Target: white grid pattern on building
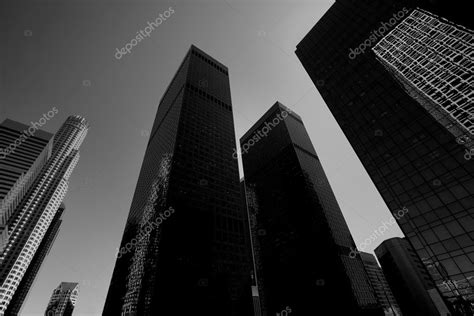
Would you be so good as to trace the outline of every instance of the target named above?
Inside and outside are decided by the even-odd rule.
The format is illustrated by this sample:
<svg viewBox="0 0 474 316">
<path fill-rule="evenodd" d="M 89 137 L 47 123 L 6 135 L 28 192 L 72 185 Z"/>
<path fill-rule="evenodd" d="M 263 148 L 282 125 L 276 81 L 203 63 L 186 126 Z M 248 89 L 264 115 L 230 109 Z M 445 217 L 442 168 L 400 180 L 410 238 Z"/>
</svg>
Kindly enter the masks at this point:
<svg viewBox="0 0 474 316">
<path fill-rule="evenodd" d="M 416 9 L 389 33 L 376 44 L 372 49 L 381 63 L 393 74 L 397 77 L 412 96 L 416 99 L 434 116 L 438 119 L 441 113 L 450 117 L 450 123 L 457 125 L 459 129 L 474 135 L 474 78 L 473 74 L 474 64 L 474 32 L 420 9 Z M 461 133 L 454 133 L 457 138 Z"/>
</svg>

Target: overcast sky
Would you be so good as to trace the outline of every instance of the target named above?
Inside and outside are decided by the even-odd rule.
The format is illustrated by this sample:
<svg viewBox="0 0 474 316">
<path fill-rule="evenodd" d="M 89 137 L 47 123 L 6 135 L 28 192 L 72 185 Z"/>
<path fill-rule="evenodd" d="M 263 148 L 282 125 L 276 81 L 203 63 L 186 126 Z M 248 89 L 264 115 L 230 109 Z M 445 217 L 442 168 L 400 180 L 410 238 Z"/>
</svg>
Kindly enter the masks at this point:
<svg viewBox="0 0 474 316">
<path fill-rule="evenodd" d="M 0 121 L 6 117 L 27 124 L 38 119 L 55 106 L 60 112 L 43 127 L 46 131 L 55 132 L 70 114 L 84 115 L 92 127 L 81 149 L 81 158 L 71 178 L 61 230 L 49 255 L 45 260 L 24 307 L 22 315 L 42 315 L 54 288 L 62 281 L 80 282 L 80 294 L 74 315 L 101 315 L 114 264 L 116 249 L 120 242 L 143 158 L 150 129 L 161 97 L 190 46 L 194 44 L 227 66 L 229 70 L 237 140 L 277 100 L 297 112 L 302 118 L 325 170 L 355 240 L 359 244 L 390 218 L 390 214 L 352 149 L 294 53 L 297 44 L 334 2 L 322 0 L 214 1 L 195 0 L 167 2 L 163 1 L 98 1 L 34 1 L 0 0 Z M 172 6 L 174 13 L 119 61 L 114 56 L 116 49 L 124 46 L 151 22 Z M 386 238 L 403 235 L 396 224 L 366 250 L 371 252 Z"/>
</svg>

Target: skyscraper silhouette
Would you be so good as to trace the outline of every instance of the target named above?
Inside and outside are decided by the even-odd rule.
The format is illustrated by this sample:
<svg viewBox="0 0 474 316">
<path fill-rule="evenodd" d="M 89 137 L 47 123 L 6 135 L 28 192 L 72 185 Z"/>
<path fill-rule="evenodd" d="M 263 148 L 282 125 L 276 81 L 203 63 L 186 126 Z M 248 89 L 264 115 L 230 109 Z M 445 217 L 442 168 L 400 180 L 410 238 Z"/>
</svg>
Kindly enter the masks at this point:
<svg viewBox="0 0 474 316">
<path fill-rule="evenodd" d="M 466 313 L 465 305 L 474 305 L 474 264 L 473 260 L 474 252 L 472 206 L 474 202 L 474 166 L 471 155 L 466 155 L 466 149 L 446 121 L 427 109 L 428 104 L 423 105 L 404 89 L 386 68 L 385 52 L 378 47 L 379 60 L 371 49 L 377 42 L 396 41 L 398 37 L 391 35 L 381 39 L 406 18 L 406 22 L 418 25 L 424 30 L 430 29 L 408 17 L 414 6 L 423 4 L 423 8 L 431 8 L 440 15 L 440 8 L 447 8 L 446 12 L 453 21 L 465 21 L 466 9 L 461 2 L 441 1 L 431 6 L 422 1 L 400 1 L 386 0 L 378 2 L 342 0 L 333 5 L 297 46 L 296 53 L 313 82 L 323 81 L 324 85 L 316 86 L 368 173 L 391 212 L 404 207 L 408 209 L 408 213 L 397 221 L 404 234 L 428 269 L 438 288 L 451 304 L 451 312 L 456 315 L 473 314 L 472 310 Z M 412 65 L 417 77 L 422 71 L 427 79 L 407 77 L 414 84 L 431 85 L 436 81 L 438 85 L 433 96 L 441 93 L 442 80 L 432 80 L 426 71 L 432 71 L 438 67 L 428 58 L 418 55 L 418 50 L 440 32 L 430 30 L 430 36 L 415 36 L 422 43 L 411 46 L 407 44 L 400 45 L 401 52 L 395 54 L 409 54 L 417 57 L 418 66 Z M 448 111 L 459 112 L 460 108 L 467 110 L 469 105 L 443 104 Z M 464 36 L 463 33 L 453 33 L 440 51 L 448 50 L 453 36 Z M 430 103 L 431 110 L 438 106 L 439 113 L 444 112 L 439 103 Z M 470 129 L 468 119 L 456 115 L 466 127 Z M 356 55 L 354 48 L 365 48 Z M 420 49 L 428 55 L 427 47 Z M 459 82 L 454 80 L 450 83 L 456 86 Z M 404 63 L 408 63 L 410 59 L 402 58 Z M 338 40 L 326 40 L 330 37 Z"/>
<path fill-rule="evenodd" d="M 235 139 L 228 71 L 226 67 L 193 45 L 186 55 L 160 102 L 150 136 L 117 259 L 105 305 L 103 315 L 182 315 L 201 314 L 221 316 L 231 316 L 252 315 L 250 251 L 246 215 L 242 206 L 237 162 L 232 156 L 235 145 Z M 163 214 L 166 218 L 155 224 L 159 214 Z M 173 212 L 166 213 L 172 207 Z"/>
<path fill-rule="evenodd" d="M 250 129 L 240 140 L 250 220 L 258 286 L 262 310 L 267 316 L 290 311 L 295 315 L 315 315 L 320 313 L 338 315 L 383 315 L 382 308 L 378 305 L 374 291 L 370 284 L 360 257 L 353 258 L 349 257 L 350 249 L 356 247 L 317 155 L 300 117 L 277 101 Z"/>
</svg>

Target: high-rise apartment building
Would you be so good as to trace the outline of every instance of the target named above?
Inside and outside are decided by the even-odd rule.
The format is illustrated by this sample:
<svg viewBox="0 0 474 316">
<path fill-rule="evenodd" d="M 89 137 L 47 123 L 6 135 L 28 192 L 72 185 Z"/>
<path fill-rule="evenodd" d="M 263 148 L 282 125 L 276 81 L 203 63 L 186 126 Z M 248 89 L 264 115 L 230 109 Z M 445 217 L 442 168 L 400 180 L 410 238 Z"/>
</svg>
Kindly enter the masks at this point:
<svg viewBox="0 0 474 316">
<path fill-rule="evenodd" d="M 34 181 L 31 187 L 10 216 L 7 223 L 9 239 L 3 251 L 0 255 L 0 315 L 4 315 L 5 311 L 30 265 L 36 253 L 40 249 L 40 245 L 48 230 L 67 192 L 69 178 L 79 159 L 79 148 L 87 134 L 88 126 L 84 118 L 77 116 L 70 116 L 54 136 L 52 152 L 50 157 Z"/>
<path fill-rule="evenodd" d="M 398 224 L 424 264 L 432 266 L 429 270 L 438 288 L 449 303 L 453 315 L 474 314 L 465 307 L 474 304 L 474 250 L 472 206 L 474 202 L 474 162 L 466 152 L 466 147 L 458 143 L 459 139 L 449 130 L 442 119 L 434 116 L 405 90 L 399 82 L 379 61 L 371 48 L 399 23 L 409 16 L 412 9 L 411 4 L 418 4 L 425 1 L 361 1 L 341 0 L 336 2 L 297 46 L 296 53 L 313 82 L 325 82 L 316 86 L 340 126 L 391 212 L 405 206 L 409 212 L 398 220 Z M 463 4 L 449 6 L 449 15 L 456 22 L 456 11 L 464 17 Z M 405 52 L 412 52 L 410 45 L 400 46 Z M 464 36 L 463 32 L 451 36 Z M 454 284 L 463 284 L 459 288 Z"/>
<path fill-rule="evenodd" d="M 448 316 L 449 312 L 441 297 L 435 288 L 434 283 L 425 267 L 415 252 L 407 241 L 403 238 L 396 237 L 386 240 L 376 248 L 375 252 L 387 279 L 389 285 L 392 290 L 404 316 Z"/>
<path fill-rule="evenodd" d="M 29 266 L 25 273 L 25 274 L 13 296 L 5 312 L 5 316 L 12 316 L 21 315 L 21 309 L 26 299 L 46 256 L 47 256 L 59 232 L 62 221 L 61 217 L 65 209 L 64 203 L 62 203 L 54 217 Z"/>
<path fill-rule="evenodd" d="M 225 66 L 193 45 L 186 55 L 160 102 L 149 140 L 122 240 L 105 305 L 103 315 L 182 315 L 201 314 L 221 316 L 231 316 L 252 315 L 250 251 L 246 214 L 242 205 L 237 162 L 233 157 L 235 138 L 228 70 Z M 168 216 L 157 224 L 159 213 Z M 170 207 L 174 213 L 165 214 Z"/>
<path fill-rule="evenodd" d="M 53 292 L 45 312 L 44 316 L 72 316 L 77 300 L 79 293 L 79 284 L 74 282 L 62 282 Z"/>
<path fill-rule="evenodd" d="M 382 309 L 378 304 L 360 257 L 349 258 L 350 249 L 355 247 L 352 237 L 300 116 L 290 110 L 277 101 L 249 130 L 240 140 L 251 229 L 252 241 L 261 306 L 264 315 L 273 315 L 291 310 L 294 315 L 315 315 L 322 311 L 330 311 L 335 315 L 383 315 Z"/>
<path fill-rule="evenodd" d="M 360 252 L 361 258 L 368 275 L 371 284 L 375 291 L 377 299 L 379 303 L 383 308 L 386 316 L 400 316 L 402 315 L 399 307 L 385 278 L 385 276 L 382 270 L 378 264 L 375 256 L 369 253 L 364 252 Z"/>
<path fill-rule="evenodd" d="M 42 131 L 12 120 L 6 119 L 0 125 L 0 254 L 4 249 L 8 240 L 8 230 L 7 223 L 11 215 L 31 186 L 51 154 L 52 142 L 52 134 Z M 30 134 L 29 130 L 35 132 Z"/>
<path fill-rule="evenodd" d="M 410 95 L 420 103 L 423 107 L 455 136 L 460 144 L 464 144 L 468 153 L 474 148 L 474 77 L 471 72 L 474 67 L 474 31 L 446 20 L 421 9 L 415 9 L 372 48 L 377 58 L 384 66 L 400 83 Z"/>
</svg>

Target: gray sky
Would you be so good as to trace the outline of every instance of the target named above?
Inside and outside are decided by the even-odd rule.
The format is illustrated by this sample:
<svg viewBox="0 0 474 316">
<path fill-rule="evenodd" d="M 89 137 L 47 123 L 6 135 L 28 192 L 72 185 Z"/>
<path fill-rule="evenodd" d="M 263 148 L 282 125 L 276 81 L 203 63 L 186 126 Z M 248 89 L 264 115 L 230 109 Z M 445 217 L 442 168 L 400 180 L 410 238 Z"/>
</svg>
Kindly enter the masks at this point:
<svg viewBox="0 0 474 316">
<path fill-rule="evenodd" d="M 80 294 L 74 315 L 101 315 L 115 260 L 115 253 L 121 239 L 148 138 L 147 132 L 151 127 L 161 97 L 190 46 L 194 44 L 227 66 L 229 70 L 237 140 L 277 100 L 296 111 L 303 119 L 355 240 L 359 244 L 390 218 L 390 214 L 353 151 L 294 53 L 297 44 L 334 1 L 319 0 L 217 1 L 192 0 L 171 2 L 151 1 L 33 1 L 1 0 L 0 10 L 0 120 L 6 117 L 26 123 L 37 120 L 54 106 L 60 112 L 43 127 L 54 133 L 70 114 L 84 115 L 92 127 L 81 149 L 81 158 L 72 176 L 60 233 L 35 282 L 24 307 L 22 315 L 40 315 L 44 312 L 53 289 L 62 281 L 80 282 Z M 173 14 L 119 61 L 114 56 L 117 48 L 122 47 L 169 7 L 175 9 Z M 380 238 L 366 249 L 371 252 L 383 239 L 403 235 L 395 224 Z"/>
</svg>

